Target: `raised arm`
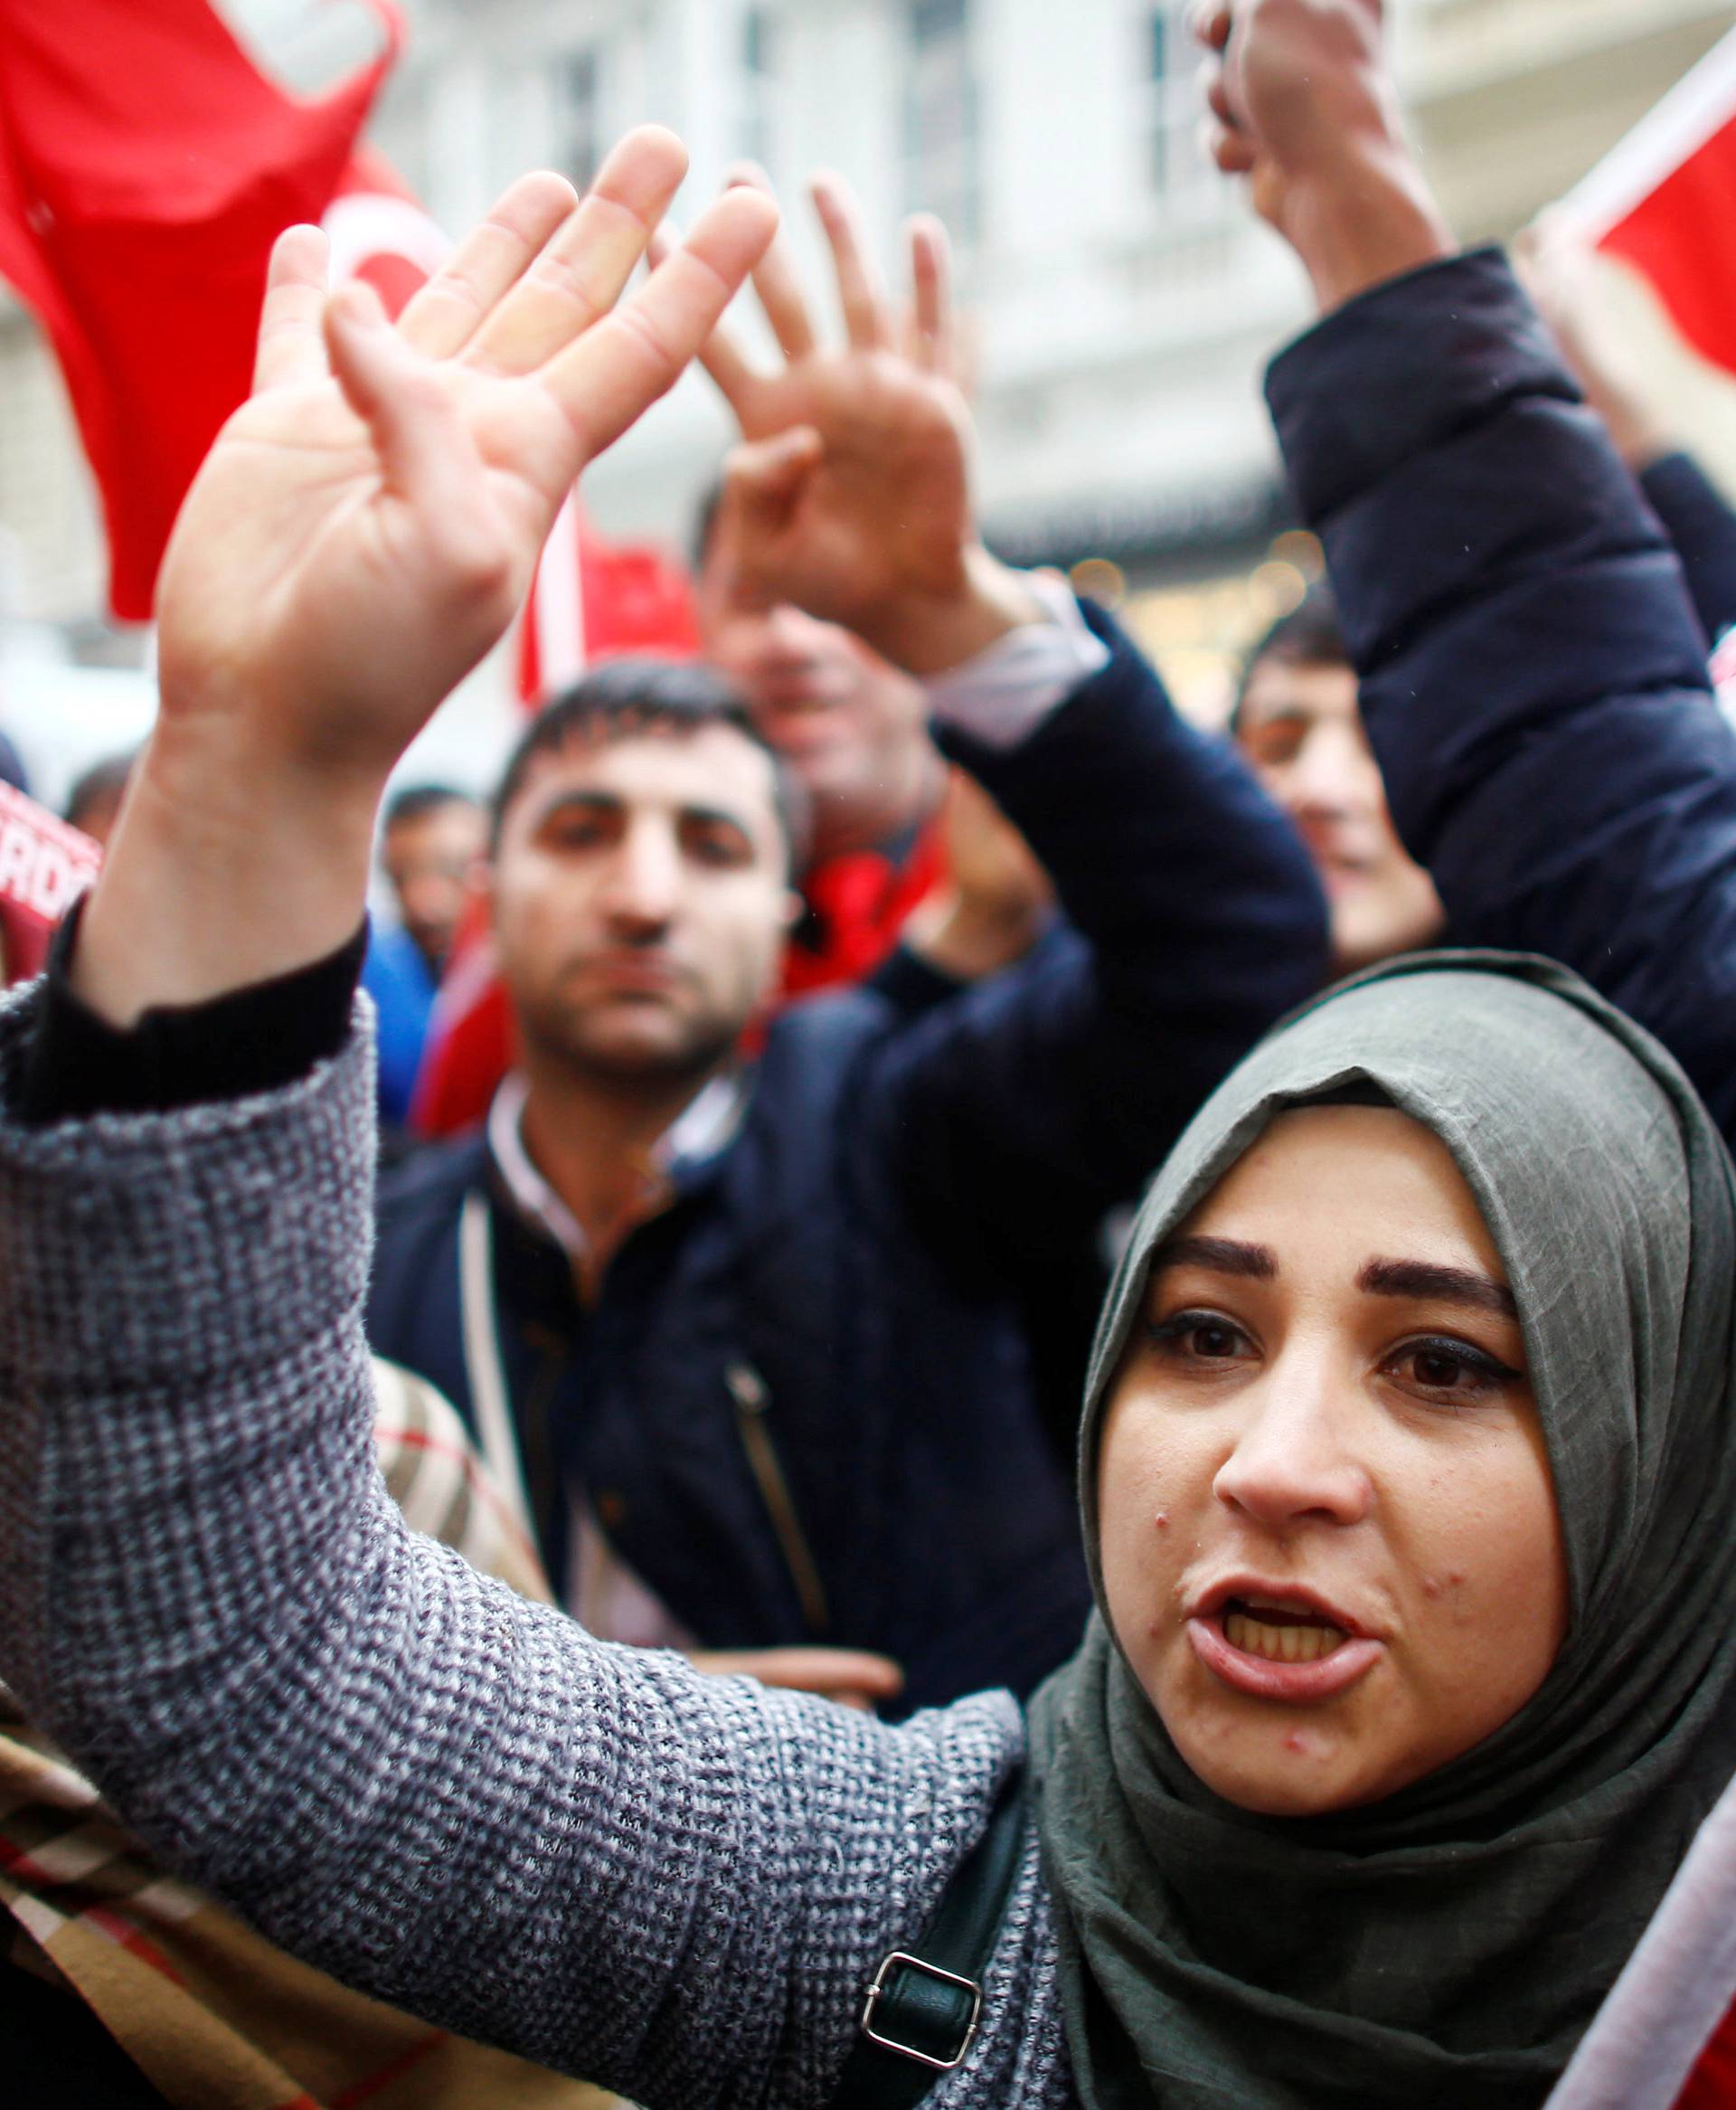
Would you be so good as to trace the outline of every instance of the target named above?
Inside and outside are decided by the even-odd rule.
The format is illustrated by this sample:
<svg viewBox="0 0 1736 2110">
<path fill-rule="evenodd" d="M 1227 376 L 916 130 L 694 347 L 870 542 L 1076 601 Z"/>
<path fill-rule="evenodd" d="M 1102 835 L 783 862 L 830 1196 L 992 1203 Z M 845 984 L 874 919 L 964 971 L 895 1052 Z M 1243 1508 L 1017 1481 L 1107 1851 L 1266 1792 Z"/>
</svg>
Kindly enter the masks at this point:
<svg viewBox="0 0 1736 2110">
<path fill-rule="evenodd" d="M 1455 941 L 1543 951 L 1567 961 L 1670 1044 L 1727 1130 L 1736 1133 L 1736 743 L 1707 697 L 1703 640 L 1675 554 L 1503 261 L 1490 251 L 1459 258 L 1398 127 L 1374 0 L 1241 0 L 1206 10 L 1206 33 L 1222 55 L 1210 89 L 1220 164 L 1250 175 L 1255 204 L 1292 243 L 1310 274 L 1325 319 L 1275 363 L 1267 388 L 1298 507 L 1323 537 L 1374 745 L 1405 845 L 1435 878 Z"/>
<path fill-rule="evenodd" d="M 365 307 L 325 302 L 317 237 L 301 230 L 278 245 L 261 337 L 261 390 L 225 429 L 178 525 L 161 593 L 163 718 L 69 963 L 0 1011 L 0 1675 L 165 1859 L 250 1915 L 281 1944 L 370 1992 L 657 2105 L 825 2101 L 878 1953 L 919 1926 L 1019 1745 L 1011 1703 L 971 1704 L 923 1728 L 894 1732 L 831 1706 L 599 1643 L 410 1532 L 385 1492 L 372 1450 L 372 1377 L 360 1326 L 374 1140 L 366 1032 L 344 1033 L 374 800 L 401 744 L 505 623 L 555 507 L 580 466 L 675 377 L 768 236 L 771 209 L 751 195 L 725 199 L 623 308 L 613 305 L 684 162 L 667 134 L 630 138 L 581 206 L 552 177 L 516 186 L 394 331 Z M 335 994 L 338 1024 L 326 1057 L 291 1074 L 318 1036 Z M 32 1066 L 45 1033 L 70 1064 Z"/>
<path fill-rule="evenodd" d="M 777 373 L 758 373 L 731 339 L 717 335 L 701 355 L 738 412 L 747 441 L 733 459 L 719 525 L 743 592 L 792 601 L 849 628 L 927 683 L 937 739 L 978 779 L 1023 834 L 1053 884 L 1071 927 L 1032 959 L 924 1015 L 888 1044 L 861 1109 L 895 1154 L 924 1220 L 944 1219 L 949 1244 L 963 1228 L 1087 1223 L 1139 1185 L 1197 1103 L 1260 1032 L 1316 985 L 1325 967 L 1324 903 L 1303 846 L 1234 753 L 1178 719 L 1150 667 L 1110 620 L 1081 608 L 1058 582 L 1008 571 L 983 545 L 970 481 L 971 418 L 949 370 L 945 236 L 931 222 L 912 230 L 912 325 L 901 334 L 868 259 L 848 194 L 827 178 L 815 191 L 848 326 L 842 347 L 822 346 L 788 261 L 775 245 L 754 279 L 784 356 Z"/>
</svg>

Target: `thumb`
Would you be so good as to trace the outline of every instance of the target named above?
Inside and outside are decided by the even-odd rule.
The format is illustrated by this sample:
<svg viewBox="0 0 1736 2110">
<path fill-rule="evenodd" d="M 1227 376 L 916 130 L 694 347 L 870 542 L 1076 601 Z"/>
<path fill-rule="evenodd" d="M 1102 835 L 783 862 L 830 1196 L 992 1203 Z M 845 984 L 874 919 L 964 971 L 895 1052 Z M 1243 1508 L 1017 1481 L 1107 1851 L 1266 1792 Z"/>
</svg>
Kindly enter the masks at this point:
<svg viewBox="0 0 1736 2110">
<path fill-rule="evenodd" d="M 725 497 L 734 495 L 739 509 L 749 518 L 787 515 L 803 485 L 820 461 L 825 449 L 818 431 L 810 426 L 796 426 L 769 439 L 740 445 L 731 451 L 725 465 Z"/>
<path fill-rule="evenodd" d="M 719 538 L 736 572 L 738 588 L 749 600 L 765 585 L 762 574 L 765 550 L 788 526 L 802 490 L 824 456 L 821 436 L 812 427 L 797 426 L 764 440 L 739 445 L 726 459 L 723 496 L 719 518 Z"/>
</svg>

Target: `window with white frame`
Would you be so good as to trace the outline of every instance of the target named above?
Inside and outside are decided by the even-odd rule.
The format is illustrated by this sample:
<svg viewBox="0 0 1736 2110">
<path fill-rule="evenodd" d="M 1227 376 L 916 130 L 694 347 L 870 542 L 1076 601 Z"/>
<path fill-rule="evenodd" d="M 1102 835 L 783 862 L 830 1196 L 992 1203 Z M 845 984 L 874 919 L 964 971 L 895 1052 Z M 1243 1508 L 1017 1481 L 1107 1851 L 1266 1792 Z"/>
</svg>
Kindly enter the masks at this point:
<svg viewBox="0 0 1736 2110">
<path fill-rule="evenodd" d="M 740 152 L 748 159 L 769 169 L 773 166 L 777 149 L 776 119 L 778 25 L 772 7 L 750 3 L 741 14 L 740 36 L 741 125 Z"/>
<path fill-rule="evenodd" d="M 1137 83 L 1142 173 L 1148 194 L 1165 203 L 1201 192 L 1206 185 L 1206 166 L 1197 139 L 1203 107 L 1198 82 L 1204 54 L 1188 29 L 1186 0 L 1142 0 L 1133 24 L 1138 46 L 1135 76 Z"/>
<path fill-rule="evenodd" d="M 590 46 L 571 52 L 561 61 L 557 71 L 556 165 L 581 192 L 590 183 L 600 162 L 605 147 L 601 99 L 601 64 L 598 48 Z"/>
<path fill-rule="evenodd" d="M 981 211 L 977 91 L 971 54 L 969 0 L 907 0 L 908 45 L 904 123 L 907 205 L 939 214 L 958 243 L 970 245 L 980 234 Z"/>
</svg>

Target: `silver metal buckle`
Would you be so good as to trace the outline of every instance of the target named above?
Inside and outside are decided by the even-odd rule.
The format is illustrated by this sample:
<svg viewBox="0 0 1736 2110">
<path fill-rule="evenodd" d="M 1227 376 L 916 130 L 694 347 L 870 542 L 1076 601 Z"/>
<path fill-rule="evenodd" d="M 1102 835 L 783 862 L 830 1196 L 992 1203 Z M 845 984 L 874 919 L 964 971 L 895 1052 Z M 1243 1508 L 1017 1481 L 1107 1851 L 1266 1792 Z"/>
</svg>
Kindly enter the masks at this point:
<svg viewBox="0 0 1736 2110">
<path fill-rule="evenodd" d="M 867 1994 L 861 2020 L 862 2031 L 871 2041 L 938 2072 L 951 2071 L 962 2063 L 975 2037 L 982 2011 L 983 1997 L 981 1986 L 976 1982 L 948 1972 L 907 1952 L 892 1952 L 882 1960 Z M 886 1992 L 892 1972 L 901 1964 L 971 1994 L 972 2007 L 956 2053 L 951 2058 L 938 2058 L 914 2047 L 881 2033 L 872 2026 L 877 2004 Z"/>
</svg>

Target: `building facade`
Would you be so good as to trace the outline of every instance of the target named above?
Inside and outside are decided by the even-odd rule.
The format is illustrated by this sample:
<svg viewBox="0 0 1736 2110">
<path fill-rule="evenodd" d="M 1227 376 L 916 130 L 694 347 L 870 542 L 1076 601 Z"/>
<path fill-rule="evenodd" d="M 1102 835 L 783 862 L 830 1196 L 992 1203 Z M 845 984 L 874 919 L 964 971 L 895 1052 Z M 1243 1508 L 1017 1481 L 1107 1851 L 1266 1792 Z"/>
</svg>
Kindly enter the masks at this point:
<svg viewBox="0 0 1736 2110">
<path fill-rule="evenodd" d="M 374 136 L 447 226 L 465 225 L 520 168 L 547 161 L 583 182 L 612 138 L 634 121 L 665 121 L 689 141 L 693 166 L 678 210 L 688 218 L 741 157 L 763 164 L 791 206 L 798 246 L 816 268 L 816 241 L 798 189 L 809 169 L 838 168 L 858 190 L 884 258 L 910 210 L 937 211 L 954 231 L 975 355 L 982 505 L 995 539 L 1015 558 L 1079 565 L 1102 591 L 1127 592 L 1135 617 L 1184 686 L 1221 687 L 1227 648 L 1295 593 L 1314 559 L 1305 538 L 1272 543 L 1288 525 L 1258 377 L 1270 350 L 1307 318 L 1305 288 L 1292 260 L 1197 156 L 1198 78 L 1177 0 L 410 0 L 410 45 L 379 111 Z M 1448 212 L 1467 238 L 1504 237 L 1572 185 L 1736 20 L 1730 0 L 1391 0 L 1396 54 L 1412 122 Z M 15 312 L 0 318 L 0 593 L 10 614 L 72 624 L 95 616 L 101 563 L 69 434 L 33 332 Z M 678 541 L 731 437 L 722 408 L 695 372 L 589 476 L 588 503 L 605 529 Z M 1694 375 L 1680 382 L 1716 460 L 1736 472 L 1729 391 Z M 293 12 L 292 0 L 223 0 L 265 25 Z"/>
</svg>

